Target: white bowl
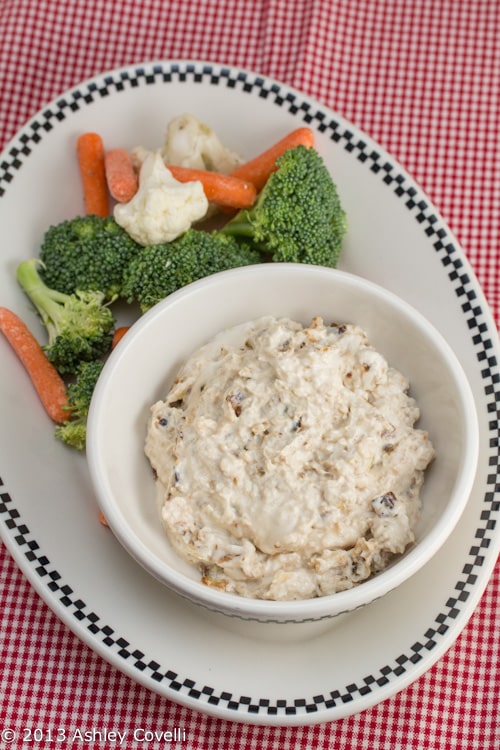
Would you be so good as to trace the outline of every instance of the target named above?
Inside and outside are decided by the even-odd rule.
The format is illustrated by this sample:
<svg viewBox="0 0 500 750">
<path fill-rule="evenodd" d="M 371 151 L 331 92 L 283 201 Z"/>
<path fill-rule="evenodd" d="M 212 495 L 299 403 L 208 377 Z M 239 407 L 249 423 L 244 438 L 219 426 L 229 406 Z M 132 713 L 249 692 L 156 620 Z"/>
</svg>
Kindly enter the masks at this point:
<svg viewBox="0 0 500 750">
<path fill-rule="evenodd" d="M 452 532 L 467 502 L 476 471 L 478 448 L 477 418 L 471 390 L 459 362 L 446 341 L 421 314 L 393 294 L 368 281 L 342 271 L 307 265 L 270 263 L 223 272 L 194 283 L 166 298 L 138 320 L 108 359 L 95 391 L 88 419 L 87 452 L 91 476 L 99 504 L 114 534 L 136 561 L 171 590 L 197 604 L 226 616 L 264 623 L 300 623 L 327 620 L 370 603 L 401 584 L 428 562 Z M 370 341 L 392 364 L 409 378 L 411 391 L 421 409 L 420 427 L 429 431 L 437 456 L 427 472 L 422 494 L 423 510 L 416 531 L 416 543 L 384 571 L 349 590 L 313 599 L 283 602 L 256 600 L 222 592 L 201 583 L 199 572 L 179 558 L 169 544 L 159 516 L 151 467 L 143 451 L 151 403 L 165 398 L 169 386 L 182 363 L 196 349 L 224 329 L 265 315 L 284 316 L 308 324 L 316 314 L 328 321 L 356 323 L 367 331 Z"/>
</svg>

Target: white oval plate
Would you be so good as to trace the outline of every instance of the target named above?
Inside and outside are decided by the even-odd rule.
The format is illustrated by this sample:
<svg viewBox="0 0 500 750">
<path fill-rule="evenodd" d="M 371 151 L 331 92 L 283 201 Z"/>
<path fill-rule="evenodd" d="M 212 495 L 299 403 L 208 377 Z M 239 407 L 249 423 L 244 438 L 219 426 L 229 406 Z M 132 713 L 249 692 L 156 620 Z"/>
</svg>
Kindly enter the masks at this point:
<svg viewBox="0 0 500 750">
<path fill-rule="evenodd" d="M 0 382 L 0 527 L 2 539 L 33 586 L 67 626 L 100 655 L 139 683 L 176 702 L 225 719 L 258 724 L 295 725 L 319 723 L 351 715 L 396 694 L 434 664 L 452 644 L 469 619 L 490 577 L 500 546 L 495 527 L 498 516 L 498 405 L 500 397 L 497 330 L 486 301 L 462 249 L 437 211 L 408 174 L 371 139 L 334 112 L 297 91 L 255 73 L 211 63 L 166 61 L 128 67 L 99 76 L 68 91 L 37 114 L 8 145 L 0 158 L 0 217 L 3 238 L 0 271 L 1 304 L 16 310 L 41 337 L 43 332 L 14 279 L 18 261 L 38 254 L 40 240 L 48 225 L 84 212 L 75 154 L 75 138 L 86 129 L 100 132 L 107 147 L 160 146 L 168 119 L 188 111 L 212 126 L 225 144 L 249 158 L 294 128 L 306 123 L 316 132 L 317 146 L 333 174 L 348 216 L 349 231 L 339 267 L 385 286 L 419 309 L 441 331 L 459 357 L 475 395 L 481 437 L 477 477 L 466 510 L 445 546 L 419 574 L 379 601 L 348 616 L 323 635 L 296 644 L 272 633 L 258 638 L 231 631 L 166 590 L 131 559 L 111 533 L 98 522 L 98 508 L 91 489 L 85 457 L 59 443 L 27 377 L 5 340 L 0 336 L 2 375 Z"/>
</svg>

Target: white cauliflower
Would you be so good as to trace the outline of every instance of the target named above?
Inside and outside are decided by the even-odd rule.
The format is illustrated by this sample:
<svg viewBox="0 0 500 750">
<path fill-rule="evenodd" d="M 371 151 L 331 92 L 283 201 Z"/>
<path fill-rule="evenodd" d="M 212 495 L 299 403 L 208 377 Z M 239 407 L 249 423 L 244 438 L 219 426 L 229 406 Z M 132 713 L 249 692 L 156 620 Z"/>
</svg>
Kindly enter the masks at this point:
<svg viewBox="0 0 500 750">
<path fill-rule="evenodd" d="M 190 114 L 182 114 L 172 119 L 167 125 L 164 142 L 160 150 L 165 163 L 173 165 L 219 172 L 224 174 L 228 174 L 243 162 L 242 156 L 223 146 L 215 132 L 208 126 Z M 139 166 L 150 152 L 144 146 L 137 146 L 132 151 L 132 156 L 135 164 Z"/>
<path fill-rule="evenodd" d="M 128 203 L 117 204 L 114 208 L 114 219 L 138 243 L 145 246 L 172 241 L 190 228 L 192 224 L 205 216 L 209 205 L 201 183 L 197 181 L 181 183 L 174 179 L 171 173 L 165 166 L 161 153 L 157 151 L 148 153 L 140 169 L 138 191 Z"/>
<path fill-rule="evenodd" d="M 238 154 L 223 146 L 215 132 L 208 126 L 190 114 L 182 114 L 172 119 L 168 124 L 164 143 L 162 149 L 162 155 L 165 162 L 170 164 L 225 173 L 229 173 L 239 165 L 243 160 Z"/>
</svg>

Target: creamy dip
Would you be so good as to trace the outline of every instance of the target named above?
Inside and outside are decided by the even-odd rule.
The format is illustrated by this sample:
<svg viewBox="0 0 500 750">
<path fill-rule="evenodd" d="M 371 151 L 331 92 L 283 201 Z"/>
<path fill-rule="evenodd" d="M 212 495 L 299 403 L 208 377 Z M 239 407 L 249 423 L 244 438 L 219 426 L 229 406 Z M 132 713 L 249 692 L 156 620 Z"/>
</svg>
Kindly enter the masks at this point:
<svg viewBox="0 0 500 750">
<path fill-rule="evenodd" d="M 163 523 L 172 546 L 182 558 L 199 567 L 204 583 L 247 597 L 277 600 L 306 599 L 348 589 L 383 569 L 412 542 L 421 506 L 420 493 L 424 472 L 435 454 L 427 432 L 414 427 L 420 413 L 414 399 L 408 395 L 409 381 L 375 350 L 362 329 L 352 324 L 325 325 L 317 316 L 307 328 L 292 320 L 264 317 L 232 330 L 195 352 L 184 365 L 165 399 L 152 405 L 145 450 L 155 473 Z"/>
</svg>

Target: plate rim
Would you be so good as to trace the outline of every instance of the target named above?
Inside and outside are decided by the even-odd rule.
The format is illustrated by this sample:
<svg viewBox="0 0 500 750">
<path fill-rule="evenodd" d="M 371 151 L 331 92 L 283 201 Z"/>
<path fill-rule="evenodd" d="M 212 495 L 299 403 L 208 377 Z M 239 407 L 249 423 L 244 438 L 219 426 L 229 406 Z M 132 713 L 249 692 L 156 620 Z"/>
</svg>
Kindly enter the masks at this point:
<svg viewBox="0 0 500 750">
<path fill-rule="evenodd" d="M 442 634 L 434 619 L 427 645 L 420 643 L 411 669 L 401 663 L 390 678 L 381 671 L 380 684 L 375 691 L 368 685 L 355 697 L 348 689 L 330 704 L 324 700 L 324 708 L 295 701 L 295 705 L 267 706 L 245 701 L 229 701 L 223 706 L 207 693 L 202 697 L 188 685 L 181 689 L 163 685 L 152 670 L 149 676 L 143 668 L 131 665 L 119 652 L 128 649 L 103 631 L 98 621 L 90 622 L 83 608 L 78 606 L 78 594 L 57 578 L 44 551 L 36 548 L 36 542 L 22 518 L 17 518 L 8 489 L 0 480 L 0 536 L 20 569 L 41 597 L 70 630 L 107 661 L 134 680 L 180 704 L 226 720 L 275 725 L 308 725 L 343 718 L 377 704 L 408 686 L 432 666 L 452 644 L 467 623 L 486 587 L 496 560 L 495 549 L 500 549 L 500 539 L 490 540 L 489 556 L 483 556 L 480 584 L 472 583 L 473 571 L 467 572 L 465 565 L 462 574 L 469 577 L 468 586 L 461 580 L 462 589 L 449 609 L 458 612 L 448 623 L 442 623 Z M 331 109 L 303 92 L 263 74 L 233 65 L 199 60 L 174 59 L 141 62 L 114 68 L 86 79 L 56 97 L 31 117 L 5 146 L 0 157 L 0 200 L 30 150 L 43 136 L 43 130 L 51 130 L 69 112 L 78 111 L 80 98 L 91 105 L 93 96 L 103 95 L 99 87 L 117 86 L 116 93 L 136 76 L 136 85 L 156 83 L 156 76 L 175 75 L 179 79 L 200 76 L 220 76 L 236 86 L 256 87 L 263 96 L 279 96 L 301 114 L 300 121 L 320 127 L 328 120 L 333 127 L 331 139 L 343 139 L 345 150 L 359 149 L 357 157 L 367 156 L 369 148 L 378 154 L 377 159 L 372 158 L 372 169 L 381 172 L 381 179 L 395 181 L 396 189 L 412 191 L 416 221 L 437 222 L 437 241 L 449 244 L 458 255 L 462 271 L 478 300 L 492 356 L 499 352 L 498 332 L 488 304 L 466 255 L 443 218 L 415 180 L 394 157 L 359 128 Z M 484 536 L 478 539 L 477 558 L 485 551 Z M 109 640 L 98 639 L 95 630 Z M 310 112 L 315 109 L 316 124 Z M 427 649 L 427 659 L 420 654 Z"/>
</svg>

